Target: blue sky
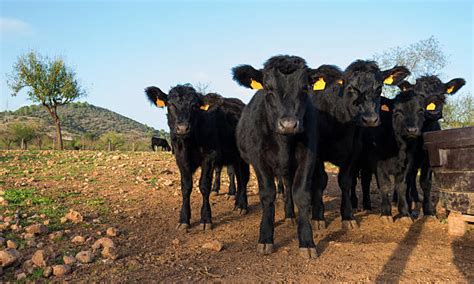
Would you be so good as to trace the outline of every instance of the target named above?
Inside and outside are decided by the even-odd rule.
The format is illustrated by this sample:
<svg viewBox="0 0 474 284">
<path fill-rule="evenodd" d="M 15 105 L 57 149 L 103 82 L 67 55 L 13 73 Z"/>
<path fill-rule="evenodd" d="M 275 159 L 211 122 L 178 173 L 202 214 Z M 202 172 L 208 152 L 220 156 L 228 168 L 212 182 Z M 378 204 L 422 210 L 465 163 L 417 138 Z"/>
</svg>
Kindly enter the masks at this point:
<svg viewBox="0 0 474 284">
<path fill-rule="evenodd" d="M 50 57 L 61 56 L 77 71 L 78 78 L 89 95 L 81 100 L 112 110 L 159 129 L 168 129 L 164 110 L 153 108 L 146 100 L 142 90 L 147 86 L 156 85 L 164 91 L 179 83 L 207 83 L 210 89 L 227 97 L 238 97 L 247 103 L 253 92 L 240 87 L 231 79 L 230 69 L 239 64 L 247 63 L 258 67 L 273 54 L 289 54 L 302 56 L 312 68 L 324 64 L 336 64 L 343 68 L 357 58 L 368 59 L 374 54 L 396 46 L 405 46 L 433 35 L 439 40 L 449 58 L 449 64 L 442 72 L 442 79 L 446 81 L 455 77 L 462 77 L 468 80 L 463 92 L 473 94 L 473 1 L 308 1 L 304 2 L 284 1 L 179 1 L 159 2 L 141 1 L 10 1 L 0 0 L 1 18 L 0 109 L 15 109 L 29 103 L 24 94 L 13 99 L 6 84 L 6 78 L 18 56 L 32 49 Z"/>
</svg>

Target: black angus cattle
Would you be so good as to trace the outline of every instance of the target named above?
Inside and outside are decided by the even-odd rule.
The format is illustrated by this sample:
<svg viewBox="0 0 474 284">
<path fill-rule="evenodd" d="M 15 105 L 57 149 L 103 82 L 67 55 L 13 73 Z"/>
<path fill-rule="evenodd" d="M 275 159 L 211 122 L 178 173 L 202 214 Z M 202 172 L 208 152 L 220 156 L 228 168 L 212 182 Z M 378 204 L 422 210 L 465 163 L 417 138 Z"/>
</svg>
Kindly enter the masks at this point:
<svg viewBox="0 0 474 284">
<path fill-rule="evenodd" d="M 149 87 L 145 89 L 148 99 L 158 107 L 167 107 L 168 112 L 167 117 L 170 130 L 172 146 L 181 177 L 182 205 L 179 219 L 178 228 L 186 230 L 190 227 L 191 210 L 190 205 L 190 197 L 193 183 L 192 176 L 198 167 L 201 167 L 201 174 L 199 182 L 199 187 L 203 200 L 200 222 L 203 230 L 212 229 L 212 215 L 209 201 L 212 179 L 212 173 L 216 165 L 233 165 L 237 178 L 237 194 L 242 193 L 240 198 L 236 198 L 236 205 L 242 212 L 247 209 L 246 191 L 244 187 L 247 183 L 249 176 L 249 166 L 241 159 L 236 145 L 235 134 L 235 128 L 244 105 L 240 100 L 223 98 L 216 94 L 201 95 L 190 84 L 174 86 L 167 95 L 156 87 Z"/>
<path fill-rule="evenodd" d="M 157 147 L 161 147 L 162 151 L 171 151 L 171 147 L 170 146 L 166 139 L 164 139 L 157 137 L 153 136 L 151 139 L 151 146 L 153 151 L 157 151 Z"/>
<path fill-rule="evenodd" d="M 235 172 L 232 166 L 228 164 L 227 168 L 227 172 L 229 179 L 229 184 L 228 197 L 231 198 L 235 198 L 236 189 L 235 184 Z M 221 178 L 222 166 L 216 166 L 214 173 L 215 174 L 214 178 L 214 182 L 211 191 L 211 195 L 213 194 L 218 195 L 220 190 Z"/>
<path fill-rule="evenodd" d="M 314 71 L 308 68 L 302 58 L 294 56 L 274 56 L 265 63 L 263 69 L 258 70 L 249 65 L 241 65 L 233 68 L 233 79 L 246 88 L 259 89 L 244 109 L 237 127 L 237 144 L 242 157 L 255 168 L 259 189 L 260 202 L 263 210 L 258 241 L 257 251 L 262 254 L 269 254 L 273 252 L 275 217 L 276 177 L 283 177 L 288 191 L 293 193 L 294 201 L 298 209 L 298 237 L 301 256 L 309 258 L 317 257 L 310 220 L 311 200 L 311 183 L 317 144 L 317 115 L 309 99 L 309 90 L 314 82 L 311 75 Z"/>
<path fill-rule="evenodd" d="M 313 182 L 313 204 L 312 213 L 313 227 L 317 229 L 325 229 L 324 212 L 324 206 L 322 198 L 323 192 L 327 184 L 327 175 L 324 170 L 324 161 L 328 161 L 339 167 L 338 182 L 342 193 L 341 208 L 342 226 L 349 229 L 357 227 L 353 215 L 350 197 L 351 185 L 356 163 L 362 150 L 362 143 L 361 132 L 363 127 L 376 127 L 379 123 L 379 110 L 382 84 L 396 84 L 409 75 L 408 69 L 402 66 L 397 66 L 391 69 L 381 71 L 375 62 L 371 61 L 357 60 L 348 66 L 344 72 L 335 66 L 325 65 L 318 68 L 318 73 L 314 74 L 316 82 L 310 93 L 312 103 L 320 113 L 317 121 L 320 139 L 318 153 L 319 160 L 316 165 L 317 176 Z M 286 198 L 285 207 L 288 216 L 294 215 L 290 192 L 290 197 Z"/>
<path fill-rule="evenodd" d="M 446 94 L 451 95 L 455 94 L 465 83 L 465 79 L 459 78 L 453 79 L 447 83 L 443 83 L 437 76 L 424 76 L 417 79 L 414 85 L 410 84 L 407 80 L 398 85 L 402 91 L 412 91 L 418 96 L 422 97 L 424 102 L 425 118 L 422 129 L 422 133 L 441 129 L 439 121 L 442 117 L 442 113 L 446 100 Z M 435 214 L 431 200 L 432 172 L 429 162 L 428 154 L 423 147 L 423 136 L 417 138 L 413 161 L 407 172 L 407 202 L 409 207 L 409 211 L 412 211 L 412 201 L 419 204 L 420 200 L 416 186 L 416 178 L 419 170 L 420 174 L 419 182 L 423 192 L 423 215 L 430 216 Z M 366 210 L 371 210 L 370 191 L 370 187 L 372 172 L 364 166 L 361 170 L 361 184 L 363 195 L 363 208 Z M 355 177 L 352 190 L 352 195 L 356 197 L 356 185 L 357 181 Z M 412 212 L 413 217 L 417 217 L 418 212 Z M 394 191 L 394 201 L 397 201 L 396 197 L 397 193 Z"/>
<path fill-rule="evenodd" d="M 422 133 L 422 129 L 425 118 L 424 111 L 424 99 L 411 90 L 401 92 L 393 99 L 384 99 L 381 108 L 381 126 L 370 129 L 364 129 L 364 136 L 366 140 L 364 156 L 361 156 L 361 165 L 369 171 L 375 173 L 378 185 L 382 198 L 381 213 L 383 220 L 392 222 L 393 220 L 389 195 L 393 187 L 397 191 L 398 197 L 398 216 L 400 220 L 410 220 L 408 206 L 406 198 L 406 178 L 408 171 L 414 162 L 415 153 L 417 150 L 417 142 Z M 390 176 L 394 176 L 394 186 L 392 187 Z"/>
</svg>

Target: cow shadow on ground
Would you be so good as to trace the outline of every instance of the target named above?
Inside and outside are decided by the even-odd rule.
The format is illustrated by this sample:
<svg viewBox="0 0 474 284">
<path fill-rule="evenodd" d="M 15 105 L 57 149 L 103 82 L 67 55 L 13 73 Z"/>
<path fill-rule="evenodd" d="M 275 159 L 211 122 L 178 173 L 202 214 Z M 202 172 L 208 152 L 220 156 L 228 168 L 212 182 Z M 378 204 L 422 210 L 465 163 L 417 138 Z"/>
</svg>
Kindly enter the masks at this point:
<svg viewBox="0 0 474 284">
<path fill-rule="evenodd" d="M 377 277 L 375 281 L 376 283 L 385 282 L 399 282 L 402 274 L 408 262 L 410 255 L 417 245 L 426 220 L 427 219 L 423 218 L 411 224 L 409 229 L 404 238 L 399 243 L 397 247 L 393 252 L 386 263 L 384 265 L 381 272 Z"/>
<path fill-rule="evenodd" d="M 457 239 L 453 240 L 451 245 L 453 254 L 453 262 L 457 267 L 459 272 L 464 276 L 468 283 L 474 283 L 474 234 L 471 232 L 467 232 L 465 236 L 456 238 Z"/>
</svg>

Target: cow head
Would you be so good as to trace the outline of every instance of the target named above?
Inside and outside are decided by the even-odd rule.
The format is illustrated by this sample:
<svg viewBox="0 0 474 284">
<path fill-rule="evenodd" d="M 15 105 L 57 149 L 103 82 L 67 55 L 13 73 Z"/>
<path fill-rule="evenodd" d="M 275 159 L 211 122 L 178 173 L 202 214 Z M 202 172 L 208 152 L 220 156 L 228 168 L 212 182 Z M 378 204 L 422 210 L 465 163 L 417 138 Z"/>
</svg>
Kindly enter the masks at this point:
<svg viewBox="0 0 474 284">
<path fill-rule="evenodd" d="M 243 86 L 253 89 L 260 90 L 255 95 L 264 96 L 265 109 L 267 121 L 270 122 L 270 127 L 277 133 L 287 135 L 293 135 L 304 131 L 303 118 L 309 103 L 308 90 L 311 86 L 312 82 L 311 70 L 307 67 L 304 59 L 296 56 L 274 56 L 264 64 L 264 68 L 258 70 L 249 65 L 241 65 L 232 69 L 233 75 L 233 79 Z"/>
<path fill-rule="evenodd" d="M 415 84 L 413 85 L 407 81 L 404 81 L 397 86 L 403 91 L 407 91 L 411 90 L 418 96 L 422 97 L 424 99 L 425 119 L 431 121 L 436 121 L 442 118 L 442 113 L 446 100 L 446 95 L 453 95 L 465 84 L 465 80 L 461 78 L 452 79 L 448 83 L 444 83 L 436 76 L 424 76 L 417 79 Z"/>
<path fill-rule="evenodd" d="M 413 139 L 421 136 L 423 124 L 425 119 L 424 116 L 424 104 L 423 99 L 415 95 L 415 93 L 411 91 L 406 91 L 399 94 L 392 100 L 392 104 L 390 106 L 393 113 L 392 118 L 392 125 L 396 136 L 402 139 L 407 140 Z"/>
<path fill-rule="evenodd" d="M 381 71 L 378 66 L 374 61 L 369 61 L 357 60 L 348 66 L 344 72 L 344 81 L 343 79 L 344 89 L 343 94 L 347 111 L 349 115 L 357 125 L 364 127 L 374 127 L 380 124 L 379 112 L 380 106 L 380 99 L 383 85 L 396 85 L 401 82 L 404 78 L 410 74 L 409 70 L 402 66 L 397 66 L 391 69 Z"/>
<path fill-rule="evenodd" d="M 168 111 L 167 116 L 168 122 L 171 132 L 176 135 L 184 137 L 190 134 L 198 122 L 200 116 L 204 112 L 209 112 L 214 110 L 221 103 L 222 97 L 216 94 L 211 94 L 204 96 L 196 91 L 190 84 L 178 85 L 170 89 L 169 94 L 163 92 L 158 88 L 153 86 L 145 88 L 145 92 L 149 100 L 158 107 L 166 107 Z"/>
</svg>

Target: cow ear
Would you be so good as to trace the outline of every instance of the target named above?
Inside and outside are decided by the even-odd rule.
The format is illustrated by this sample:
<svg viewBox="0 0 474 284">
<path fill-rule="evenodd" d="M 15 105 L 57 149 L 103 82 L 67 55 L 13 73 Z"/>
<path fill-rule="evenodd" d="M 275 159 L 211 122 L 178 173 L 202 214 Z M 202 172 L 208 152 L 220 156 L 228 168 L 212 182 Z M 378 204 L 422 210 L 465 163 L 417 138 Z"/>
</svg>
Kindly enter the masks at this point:
<svg viewBox="0 0 474 284">
<path fill-rule="evenodd" d="M 409 82 L 405 80 L 403 81 L 397 85 L 400 89 L 400 90 L 404 92 L 407 91 L 412 90 L 414 86 Z"/>
<path fill-rule="evenodd" d="M 388 70 L 382 71 L 383 81 L 384 84 L 389 85 L 397 85 L 408 76 L 410 75 L 410 72 L 406 67 L 402 66 L 396 66 L 393 68 Z"/>
<path fill-rule="evenodd" d="M 261 70 L 255 70 L 252 66 L 248 65 L 240 65 L 232 69 L 233 78 L 236 82 L 242 86 L 256 90 L 263 89 L 263 75 Z"/>
<path fill-rule="evenodd" d="M 201 104 L 200 109 L 204 111 L 210 112 L 213 111 L 223 104 L 224 100 L 223 97 L 215 93 L 209 93 L 201 98 Z"/>
<path fill-rule="evenodd" d="M 446 93 L 452 95 L 456 93 L 461 87 L 465 85 L 465 80 L 461 78 L 457 78 L 449 81 L 450 82 L 443 84 L 445 85 Z"/>
<path fill-rule="evenodd" d="M 152 102 L 156 106 L 162 108 L 160 107 L 165 107 L 167 104 L 167 99 L 168 95 L 161 91 L 158 87 L 152 86 L 145 88 L 145 92 L 150 102 Z"/>
<path fill-rule="evenodd" d="M 334 84 L 343 85 L 344 81 L 342 70 L 341 72 L 339 68 L 331 65 L 323 65 L 318 68 L 310 71 L 310 82 L 312 86 L 312 90 L 316 91 L 320 91 L 325 90 L 328 86 L 332 86 Z"/>
</svg>

